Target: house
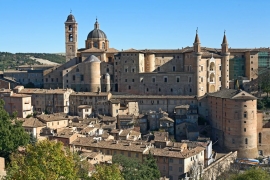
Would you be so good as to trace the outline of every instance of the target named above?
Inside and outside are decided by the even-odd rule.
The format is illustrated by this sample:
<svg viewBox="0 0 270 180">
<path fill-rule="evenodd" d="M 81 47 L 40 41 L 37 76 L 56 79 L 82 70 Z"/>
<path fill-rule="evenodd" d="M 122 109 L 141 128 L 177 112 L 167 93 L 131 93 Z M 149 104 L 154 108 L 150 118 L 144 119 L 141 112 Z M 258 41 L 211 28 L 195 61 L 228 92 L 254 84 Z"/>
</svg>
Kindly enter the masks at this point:
<svg viewBox="0 0 270 180">
<path fill-rule="evenodd" d="M 40 120 L 36 118 L 31 117 L 29 118 L 19 119 L 19 120 L 23 121 L 22 127 L 24 128 L 27 133 L 31 135 L 38 140 L 40 139 L 44 139 L 40 136 L 40 132 L 41 133 L 43 128 L 46 127 L 46 124 L 41 121 Z"/>
<path fill-rule="evenodd" d="M 0 91 L 0 95 L 1 99 L 5 102 L 4 107 L 5 110 L 11 115 L 15 112 L 17 112 L 17 117 L 24 118 L 25 118 L 30 115 L 33 114 L 33 107 L 31 103 L 31 95 L 23 94 L 19 94 L 13 93 L 13 91 L 5 89 L 1 89 Z"/>
</svg>

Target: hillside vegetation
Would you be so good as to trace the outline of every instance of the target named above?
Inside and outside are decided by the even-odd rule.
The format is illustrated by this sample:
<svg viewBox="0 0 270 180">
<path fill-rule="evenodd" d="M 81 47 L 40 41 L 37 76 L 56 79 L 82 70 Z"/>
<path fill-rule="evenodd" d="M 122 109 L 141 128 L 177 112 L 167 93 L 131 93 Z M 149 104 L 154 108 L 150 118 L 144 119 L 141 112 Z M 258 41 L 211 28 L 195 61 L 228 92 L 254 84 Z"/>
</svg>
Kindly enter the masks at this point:
<svg viewBox="0 0 270 180">
<path fill-rule="evenodd" d="M 40 53 L 15 53 L 15 54 L 7 52 L 0 52 L 0 70 L 9 69 L 15 69 L 16 66 L 25 65 L 35 65 L 42 64 L 30 58 L 31 57 L 44 59 L 61 64 L 65 62 L 65 56 L 60 55 L 58 54 Z"/>
</svg>

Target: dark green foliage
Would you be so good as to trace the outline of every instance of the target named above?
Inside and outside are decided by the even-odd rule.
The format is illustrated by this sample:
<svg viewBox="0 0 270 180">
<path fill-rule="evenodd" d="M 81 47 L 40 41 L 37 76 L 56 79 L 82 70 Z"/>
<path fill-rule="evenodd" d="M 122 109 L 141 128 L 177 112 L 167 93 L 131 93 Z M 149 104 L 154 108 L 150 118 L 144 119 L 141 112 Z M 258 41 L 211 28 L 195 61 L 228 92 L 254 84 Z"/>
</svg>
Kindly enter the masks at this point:
<svg viewBox="0 0 270 180">
<path fill-rule="evenodd" d="M 268 98 L 270 91 L 270 70 L 268 69 L 264 69 L 260 70 L 256 70 L 259 71 L 255 73 L 258 75 L 258 89 L 263 92 L 267 93 L 267 98 Z"/>
<path fill-rule="evenodd" d="M 154 180 L 159 179 L 160 175 L 160 173 L 155 159 L 151 153 L 150 152 L 144 159 L 142 163 L 138 160 L 133 158 L 129 158 L 125 156 L 121 155 L 117 155 L 113 156 L 113 163 L 119 164 L 122 168 L 121 173 L 125 180 L 135 180 L 133 179 L 140 180 Z"/>
<path fill-rule="evenodd" d="M 266 109 L 264 108 L 269 109 L 270 107 L 270 98 L 266 97 L 265 97 L 261 99 L 258 99 L 257 102 L 257 107 L 259 110 Z"/>
<path fill-rule="evenodd" d="M 38 58 L 47 59 L 47 60 L 61 64 L 65 62 L 65 56 L 57 54 L 41 53 L 17 53 L 13 54 L 8 52 L 0 52 L 0 70 L 9 69 L 14 69 L 17 67 L 15 66 L 26 65 L 33 65 L 42 64 L 30 58 L 30 56 L 32 56 Z"/>
<path fill-rule="evenodd" d="M 29 144 L 35 145 L 37 141 L 36 137 L 33 136 L 33 134 L 30 134 Z"/>
<path fill-rule="evenodd" d="M 252 168 L 248 170 L 243 173 L 239 174 L 236 174 L 234 175 L 229 179 L 234 180 L 269 180 L 270 178 L 270 176 L 268 172 L 260 168 Z"/>
<path fill-rule="evenodd" d="M 22 122 L 20 121 L 15 120 L 15 118 L 10 117 L 8 113 L 4 110 L 3 105 L 4 107 L 4 101 L 0 99 L 0 157 L 4 157 L 5 159 L 9 161 L 9 157 L 11 153 L 17 151 L 18 147 L 21 146 L 25 146 L 29 141 L 29 135 L 27 134 L 22 126 Z"/>
</svg>

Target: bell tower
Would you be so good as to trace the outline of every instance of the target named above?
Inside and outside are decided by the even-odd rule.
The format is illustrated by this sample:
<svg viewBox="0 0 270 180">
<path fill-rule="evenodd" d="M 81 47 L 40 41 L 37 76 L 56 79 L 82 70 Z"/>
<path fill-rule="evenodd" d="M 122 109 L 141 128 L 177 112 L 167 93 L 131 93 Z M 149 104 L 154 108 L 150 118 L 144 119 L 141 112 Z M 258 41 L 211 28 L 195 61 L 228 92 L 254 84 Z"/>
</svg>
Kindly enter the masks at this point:
<svg viewBox="0 0 270 180">
<path fill-rule="evenodd" d="M 72 59 L 76 57 L 77 53 L 77 34 L 77 24 L 74 16 L 70 13 L 70 14 L 67 18 L 66 22 L 65 23 L 65 42 L 66 62 L 71 60 Z"/>
</svg>

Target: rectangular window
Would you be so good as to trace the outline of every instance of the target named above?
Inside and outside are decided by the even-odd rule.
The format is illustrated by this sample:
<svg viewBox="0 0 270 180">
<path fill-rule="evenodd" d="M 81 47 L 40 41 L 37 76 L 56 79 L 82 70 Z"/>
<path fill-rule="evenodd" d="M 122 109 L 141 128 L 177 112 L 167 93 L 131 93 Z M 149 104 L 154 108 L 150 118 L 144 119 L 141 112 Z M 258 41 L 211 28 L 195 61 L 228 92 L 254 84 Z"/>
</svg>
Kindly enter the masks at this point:
<svg viewBox="0 0 270 180">
<path fill-rule="evenodd" d="M 73 75 L 73 80 L 75 80 L 75 75 Z"/>
<path fill-rule="evenodd" d="M 172 171 L 172 166 L 169 166 L 169 170 Z"/>
<path fill-rule="evenodd" d="M 84 75 L 81 75 L 81 81 L 84 81 Z"/>
<path fill-rule="evenodd" d="M 155 83 L 156 81 L 155 77 L 152 77 L 152 82 Z"/>
<path fill-rule="evenodd" d="M 180 82 L 180 77 L 176 77 L 176 82 Z"/>
<path fill-rule="evenodd" d="M 164 77 L 164 82 L 167 82 L 168 81 L 167 77 Z"/>
</svg>

